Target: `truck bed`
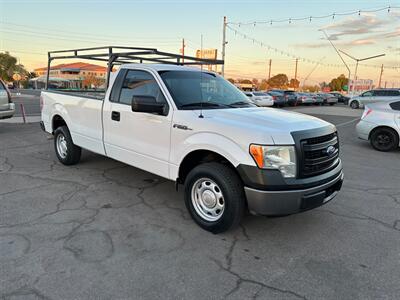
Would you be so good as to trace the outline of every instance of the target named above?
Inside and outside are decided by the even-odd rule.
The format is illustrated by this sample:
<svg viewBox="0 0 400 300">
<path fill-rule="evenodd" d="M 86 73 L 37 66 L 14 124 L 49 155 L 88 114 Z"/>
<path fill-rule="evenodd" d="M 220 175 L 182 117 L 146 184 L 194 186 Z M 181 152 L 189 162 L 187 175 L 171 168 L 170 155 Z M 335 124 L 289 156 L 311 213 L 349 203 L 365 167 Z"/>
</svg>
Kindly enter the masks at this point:
<svg viewBox="0 0 400 300">
<path fill-rule="evenodd" d="M 45 91 L 47 92 L 56 93 L 68 95 L 78 97 L 90 98 L 100 100 L 104 100 L 105 95 L 106 91 L 101 89 L 95 90 L 81 89 L 83 90 L 72 89 L 74 90 L 64 89 L 54 89 L 50 90 Z"/>
</svg>

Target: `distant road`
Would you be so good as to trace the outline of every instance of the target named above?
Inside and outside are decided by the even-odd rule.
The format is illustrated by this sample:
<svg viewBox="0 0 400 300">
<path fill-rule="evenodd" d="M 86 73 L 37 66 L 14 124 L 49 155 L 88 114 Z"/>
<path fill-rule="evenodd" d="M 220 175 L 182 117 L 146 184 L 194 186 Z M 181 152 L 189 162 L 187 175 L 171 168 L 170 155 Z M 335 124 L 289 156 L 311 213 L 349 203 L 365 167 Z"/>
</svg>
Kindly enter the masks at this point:
<svg viewBox="0 0 400 300">
<path fill-rule="evenodd" d="M 21 111 L 21 103 L 24 106 L 26 115 L 29 116 L 39 116 L 40 114 L 40 90 L 26 90 L 22 89 L 18 91 L 20 92 L 20 96 L 18 93 L 17 95 L 17 90 L 11 90 L 12 97 L 12 101 L 15 103 L 16 107 L 16 112 L 15 116 L 22 116 Z"/>
</svg>

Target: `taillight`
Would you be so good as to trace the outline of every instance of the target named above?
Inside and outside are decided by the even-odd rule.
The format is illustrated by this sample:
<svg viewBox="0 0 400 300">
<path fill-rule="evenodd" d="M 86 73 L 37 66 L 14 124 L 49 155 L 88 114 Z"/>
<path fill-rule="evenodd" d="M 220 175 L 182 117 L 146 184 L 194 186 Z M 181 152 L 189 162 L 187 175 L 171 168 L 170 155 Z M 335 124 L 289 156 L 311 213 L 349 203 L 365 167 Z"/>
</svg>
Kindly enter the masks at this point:
<svg viewBox="0 0 400 300">
<path fill-rule="evenodd" d="M 43 109 L 43 107 L 44 103 L 42 102 L 44 102 L 43 99 L 42 95 L 40 95 L 40 111 L 44 110 Z"/>
<path fill-rule="evenodd" d="M 361 118 L 362 119 L 363 119 L 369 115 L 372 111 L 372 109 L 370 108 L 365 108 L 365 109 Z"/>
<path fill-rule="evenodd" d="M 272 96 L 272 99 L 275 100 L 277 99 L 277 96 Z"/>
</svg>

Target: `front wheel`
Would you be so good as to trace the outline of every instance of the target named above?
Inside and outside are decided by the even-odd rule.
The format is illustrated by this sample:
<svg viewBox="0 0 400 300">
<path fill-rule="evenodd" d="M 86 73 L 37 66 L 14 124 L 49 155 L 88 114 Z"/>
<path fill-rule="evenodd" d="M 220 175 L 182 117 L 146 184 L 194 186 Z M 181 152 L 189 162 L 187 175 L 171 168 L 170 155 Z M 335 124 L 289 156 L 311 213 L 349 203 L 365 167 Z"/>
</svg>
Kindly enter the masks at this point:
<svg viewBox="0 0 400 300">
<path fill-rule="evenodd" d="M 359 107 L 359 105 L 358 101 L 353 101 L 350 103 L 350 107 L 353 109 L 358 109 Z"/>
<path fill-rule="evenodd" d="M 220 233 L 238 225 L 242 218 L 245 207 L 245 198 L 243 185 L 240 179 L 233 169 L 226 165 L 212 162 L 199 165 L 190 171 L 185 181 L 185 204 L 193 220 L 202 228 L 213 233 Z"/>
<path fill-rule="evenodd" d="M 80 161 L 81 153 L 81 148 L 75 145 L 72 140 L 70 133 L 67 126 L 61 126 L 56 129 L 54 133 L 54 144 L 56 155 L 58 159 L 62 164 L 67 165 L 72 165 L 76 164 Z"/>
<path fill-rule="evenodd" d="M 377 129 L 376 129 L 371 133 L 370 142 L 373 148 L 379 151 L 387 152 L 388 151 L 394 150 L 399 144 L 399 137 L 395 131 L 389 128 L 379 128 Z"/>
</svg>

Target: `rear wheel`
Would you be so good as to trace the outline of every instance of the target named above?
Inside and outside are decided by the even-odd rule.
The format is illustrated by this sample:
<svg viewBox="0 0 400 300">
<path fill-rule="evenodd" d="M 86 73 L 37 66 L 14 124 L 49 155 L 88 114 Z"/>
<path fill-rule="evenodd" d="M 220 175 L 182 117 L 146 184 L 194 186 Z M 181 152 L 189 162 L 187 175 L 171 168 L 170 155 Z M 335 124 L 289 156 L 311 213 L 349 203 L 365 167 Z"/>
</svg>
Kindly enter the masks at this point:
<svg viewBox="0 0 400 300">
<path fill-rule="evenodd" d="M 358 109 L 359 108 L 359 104 L 358 101 L 355 100 L 350 103 L 350 107 L 353 109 Z"/>
<path fill-rule="evenodd" d="M 220 163 L 216 163 L 212 162 L 199 165 L 190 171 L 185 181 L 185 204 L 194 221 L 201 227 L 206 230 L 215 233 L 220 233 L 238 225 L 242 218 L 245 207 L 245 198 L 243 185 L 237 174 L 230 167 Z"/>
<path fill-rule="evenodd" d="M 330 106 L 333 106 L 335 104 L 333 103 L 329 103 Z"/>
<path fill-rule="evenodd" d="M 393 150 L 397 148 L 399 144 L 399 137 L 397 133 L 392 129 L 388 128 L 376 128 L 371 134 L 370 138 L 370 142 L 373 148 L 379 151 L 381 151 L 385 152 Z"/>
<path fill-rule="evenodd" d="M 75 145 L 72 140 L 70 133 L 67 126 L 60 126 L 55 130 L 54 135 L 54 143 L 56 155 L 58 159 L 62 164 L 67 165 L 72 165 L 76 164 L 80 161 L 81 153 L 81 148 Z"/>
</svg>

